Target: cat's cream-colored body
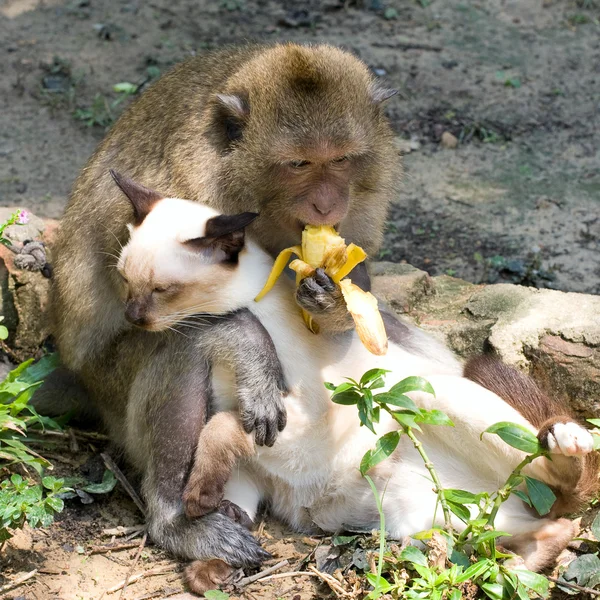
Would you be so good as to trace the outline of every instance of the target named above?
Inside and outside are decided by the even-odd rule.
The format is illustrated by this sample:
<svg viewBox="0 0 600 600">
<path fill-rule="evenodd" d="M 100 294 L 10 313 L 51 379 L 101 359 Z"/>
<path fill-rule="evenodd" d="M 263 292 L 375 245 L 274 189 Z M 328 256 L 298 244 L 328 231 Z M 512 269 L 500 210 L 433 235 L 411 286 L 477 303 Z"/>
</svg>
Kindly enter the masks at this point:
<svg viewBox="0 0 600 600">
<path fill-rule="evenodd" d="M 299 530 L 309 528 L 313 524 L 330 533 L 342 529 L 370 529 L 378 526 L 379 519 L 369 486 L 358 470 L 361 458 L 374 445 L 377 438 L 366 427 L 360 427 L 356 407 L 333 404 L 323 382 L 341 383 L 346 376 L 357 379 L 368 369 L 381 368 L 391 371 L 386 378 L 390 386 L 408 376 L 423 375 L 432 385 L 437 395 L 410 393 L 419 407 L 440 409 L 450 417 L 456 427 L 425 426 L 419 436 L 445 487 L 480 492 L 497 490 L 526 454 L 509 446 L 493 434 L 479 435 L 491 425 L 501 421 L 518 423 L 538 432 L 521 414 L 493 393 L 462 377 L 462 367 L 451 355 L 437 354 L 434 345 L 429 357 L 417 356 L 391 343 L 386 356 L 378 357 L 368 353 L 356 335 L 332 336 L 313 335 L 304 325 L 294 301 L 292 282 L 283 280 L 259 303 L 251 302 L 268 275 L 272 260 L 251 244 L 240 261 L 244 282 L 238 282 L 240 296 L 246 297 L 251 311 L 260 319 L 274 341 L 291 393 L 285 400 L 288 417 L 287 426 L 272 448 L 256 448 L 255 456 L 240 464 L 226 488 L 226 498 L 237 504 L 254 518 L 260 499 L 268 499 L 273 513 Z M 391 458 L 379 464 L 370 473 L 382 494 L 388 533 L 397 538 L 431 527 L 436 504 L 429 473 L 407 436 L 402 436 L 400 444 Z M 499 530 L 517 534 L 539 529 L 544 523 L 518 498 L 513 497 L 502 505 L 496 523 Z M 216 368 L 213 381 L 218 411 L 236 410 L 234 383 L 224 370 Z M 530 475 L 551 484 L 556 482 L 548 460 L 539 458 L 525 470 Z M 591 451 L 591 436 L 581 427 L 561 435 L 573 437 L 573 453 L 583 453 Z M 377 435 L 397 428 L 397 424 L 383 411 Z M 465 527 L 456 518 L 455 527 Z M 437 523 L 443 518 L 438 510 Z"/>
</svg>

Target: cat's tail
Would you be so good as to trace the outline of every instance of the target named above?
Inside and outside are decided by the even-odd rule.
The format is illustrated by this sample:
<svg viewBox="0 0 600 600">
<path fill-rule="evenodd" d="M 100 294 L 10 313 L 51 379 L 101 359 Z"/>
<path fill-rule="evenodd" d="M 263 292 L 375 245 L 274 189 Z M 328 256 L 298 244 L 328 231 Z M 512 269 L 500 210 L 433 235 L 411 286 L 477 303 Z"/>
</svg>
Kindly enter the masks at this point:
<svg viewBox="0 0 600 600">
<path fill-rule="evenodd" d="M 538 440 L 552 455 L 552 461 L 545 461 L 545 467 L 548 473 L 548 482 L 558 496 L 552 511 L 552 517 L 575 511 L 594 496 L 600 488 L 600 453 L 592 451 L 593 442 L 592 437 L 578 421 L 569 405 L 565 402 L 554 399 L 545 394 L 531 378 L 491 356 L 485 355 L 468 360 L 464 369 L 464 376 L 496 394 L 520 413 L 538 430 Z"/>
</svg>

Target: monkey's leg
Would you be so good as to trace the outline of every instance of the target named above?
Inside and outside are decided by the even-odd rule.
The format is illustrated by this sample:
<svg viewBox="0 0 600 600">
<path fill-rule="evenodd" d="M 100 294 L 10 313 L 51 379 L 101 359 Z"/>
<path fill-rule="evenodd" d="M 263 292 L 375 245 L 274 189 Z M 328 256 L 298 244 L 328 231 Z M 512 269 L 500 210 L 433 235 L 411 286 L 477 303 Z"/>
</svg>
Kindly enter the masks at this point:
<svg viewBox="0 0 600 600">
<path fill-rule="evenodd" d="M 147 425 L 151 429 L 149 437 L 150 454 L 144 477 L 143 490 L 147 502 L 149 533 L 156 543 L 178 556 L 189 559 L 200 560 L 220 559 L 232 568 L 257 566 L 270 556 L 246 529 L 218 511 L 198 519 L 188 519 L 184 514 L 182 496 L 198 440 L 205 421 L 209 386 L 209 372 L 207 366 L 201 362 L 197 362 L 193 369 L 183 367 L 175 380 L 164 376 L 170 365 L 164 363 L 162 372 L 157 372 L 154 380 L 147 378 L 142 372 L 136 382 L 141 388 L 134 391 L 139 398 L 142 393 L 150 396 L 148 413 L 145 417 Z M 157 391 L 156 387 L 163 378 L 162 389 Z"/>
<path fill-rule="evenodd" d="M 235 412 L 228 411 L 215 414 L 208 422 L 202 431 L 199 438 L 194 461 L 183 495 L 183 499 L 186 515 L 190 518 L 202 516 L 218 508 L 224 496 L 225 487 L 231 476 L 233 468 L 239 458 L 254 455 L 254 445 L 249 435 L 245 433 L 238 416 Z"/>
</svg>

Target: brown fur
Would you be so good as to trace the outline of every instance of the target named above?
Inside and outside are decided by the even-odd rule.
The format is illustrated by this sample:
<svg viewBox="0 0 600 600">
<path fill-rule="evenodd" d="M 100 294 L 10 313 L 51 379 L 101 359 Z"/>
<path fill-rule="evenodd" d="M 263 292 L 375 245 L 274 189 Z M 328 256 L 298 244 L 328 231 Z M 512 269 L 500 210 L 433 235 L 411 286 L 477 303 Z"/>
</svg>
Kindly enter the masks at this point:
<svg viewBox="0 0 600 600">
<path fill-rule="evenodd" d="M 234 466 L 239 458 L 250 456 L 254 454 L 254 444 L 248 435 L 244 432 L 237 413 L 229 412 L 222 412 L 213 416 L 205 426 L 199 438 L 194 465 L 191 470 L 183 496 L 185 512 L 188 518 L 199 517 L 216 509 L 222 501 L 225 486 L 231 475 Z"/>
<path fill-rule="evenodd" d="M 538 429 L 538 439 L 543 447 L 548 448 L 547 437 L 556 423 L 578 422 L 571 409 L 566 403 L 553 399 L 544 393 L 531 378 L 491 356 L 481 356 L 470 359 L 465 365 L 464 376 L 492 391 L 517 410 L 533 425 Z M 553 455 L 546 468 L 555 482 L 553 489 L 558 497 L 550 515 L 559 516 L 576 510 L 593 497 L 600 487 L 598 476 L 600 468 L 600 457 L 597 452 L 593 452 L 582 458 Z"/>
<path fill-rule="evenodd" d="M 207 590 L 214 589 L 229 582 L 235 570 L 235 569 L 228 565 L 224 561 L 217 559 L 205 561 L 193 561 L 185 570 L 185 580 L 191 591 L 199 595 L 203 595 Z"/>
</svg>

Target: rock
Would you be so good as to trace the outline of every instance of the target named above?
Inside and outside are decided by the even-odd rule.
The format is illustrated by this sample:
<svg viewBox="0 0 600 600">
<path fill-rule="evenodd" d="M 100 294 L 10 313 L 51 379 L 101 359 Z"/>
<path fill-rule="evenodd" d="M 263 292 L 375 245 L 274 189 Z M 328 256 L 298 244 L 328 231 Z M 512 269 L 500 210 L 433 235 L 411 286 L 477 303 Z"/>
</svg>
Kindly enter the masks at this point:
<svg viewBox="0 0 600 600">
<path fill-rule="evenodd" d="M 451 132 L 445 131 L 441 137 L 441 144 L 443 148 L 450 149 L 455 149 L 458 145 L 458 140 Z"/>
<path fill-rule="evenodd" d="M 600 414 L 600 297 L 506 284 L 479 286 L 446 276 L 431 278 L 407 265 L 395 265 L 400 269 L 395 275 L 385 263 L 374 268 L 373 289 L 397 311 L 431 332 L 443 334 L 451 348 L 464 359 L 490 348 L 506 363 L 530 374 L 552 395 L 567 398 L 576 411 L 587 417 Z"/>
<path fill-rule="evenodd" d="M 15 267 L 14 260 L 15 254 L 7 247 L 0 245 L 0 312 L 4 317 L 3 323 L 9 330 L 8 344 L 20 356 L 34 356 L 49 336 L 47 313 L 50 280 L 39 272 L 21 270 Z M 45 220 L 30 214 L 29 222 L 24 225 L 14 225 L 6 229 L 4 233 L 10 240 L 18 245 L 24 241 L 33 239 L 42 240 L 47 244 L 53 240 L 58 224 L 56 220 Z M 0 212 L 0 223 L 7 218 L 17 209 L 1 207 Z"/>
</svg>

